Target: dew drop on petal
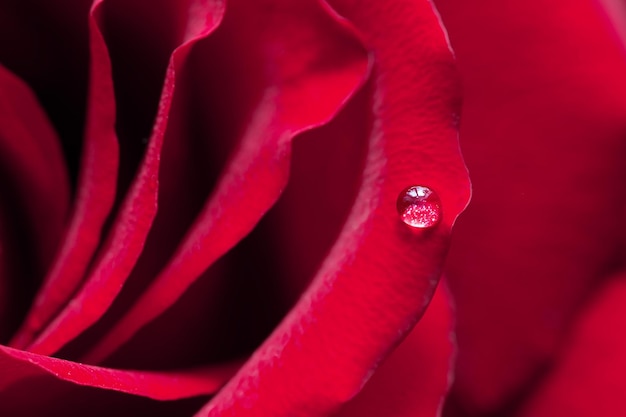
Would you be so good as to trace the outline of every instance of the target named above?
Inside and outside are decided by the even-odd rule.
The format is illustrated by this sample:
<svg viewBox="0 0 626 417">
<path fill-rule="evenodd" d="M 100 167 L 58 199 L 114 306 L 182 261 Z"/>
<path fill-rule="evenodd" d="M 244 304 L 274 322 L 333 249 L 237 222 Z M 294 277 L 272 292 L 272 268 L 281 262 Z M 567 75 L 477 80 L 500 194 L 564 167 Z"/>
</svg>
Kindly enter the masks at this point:
<svg viewBox="0 0 626 417">
<path fill-rule="evenodd" d="M 440 200 L 436 193 L 428 187 L 415 185 L 408 187 L 401 192 L 397 200 L 397 208 L 400 218 L 404 223 L 413 228 L 424 229 L 430 228 L 436 226 L 440 220 L 441 216 L 441 205 Z"/>
</svg>

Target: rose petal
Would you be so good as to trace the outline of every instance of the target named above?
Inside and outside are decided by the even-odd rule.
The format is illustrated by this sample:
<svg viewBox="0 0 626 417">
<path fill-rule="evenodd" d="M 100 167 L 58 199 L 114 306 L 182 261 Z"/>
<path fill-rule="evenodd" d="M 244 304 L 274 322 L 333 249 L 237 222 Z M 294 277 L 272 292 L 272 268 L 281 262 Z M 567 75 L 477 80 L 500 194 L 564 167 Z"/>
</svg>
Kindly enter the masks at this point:
<svg viewBox="0 0 626 417">
<path fill-rule="evenodd" d="M 0 280 L 0 286 L 7 289 L 0 290 L 0 305 L 3 310 L 0 316 L 4 320 L 21 318 L 19 302 L 25 302 L 19 291 L 37 282 L 39 276 L 45 271 L 53 257 L 61 236 L 69 207 L 70 185 L 58 138 L 35 96 L 25 84 L 3 67 L 0 68 L 0 154 L 2 201 L 2 246 L 0 250 L 4 267 Z M 14 327 L 15 323 L 6 322 L 7 326 Z M 1 338 L 7 335 L 0 329 Z M 19 277 L 19 285 L 15 284 Z M 25 258 L 24 253 L 30 254 Z"/>
<path fill-rule="evenodd" d="M 517 395 L 557 351 L 566 328 L 592 289 L 620 263 L 625 195 L 623 191 L 626 120 L 626 54 L 595 1 L 568 1 L 534 2 L 510 0 L 484 4 L 478 2 L 441 0 L 437 3 L 457 56 L 465 92 L 460 138 L 475 188 L 472 203 L 456 227 L 447 272 L 458 309 L 458 337 L 460 349 L 455 392 L 469 412 L 493 412 Z"/>
<path fill-rule="evenodd" d="M 624 391 L 626 387 L 626 338 L 623 331 L 626 315 L 626 278 L 623 274 L 610 280 L 591 299 L 589 304 L 579 314 L 573 327 L 566 337 L 564 345 L 554 366 L 528 402 L 519 416 L 548 417 L 558 416 L 579 417 L 591 417 L 596 416 L 613 417 L 624 416 Z"/>
<path fill-rule="evenodd" d="M 139 329 L 171 306 L 192 283 L 215 261 L 247 234 L 274 203 L 285 185 L 288 175 L 291 139 L 299 132 L 327 122 L 362 81 L 367 67 L 366 53 L 352 34 L 339 25 L 312 1 L 286 4 L 280 1 L 230 3 L 223 25 L 195 56 L 201 68 L 217 67 L 216 74 L 221 74 L 219 91 L 237 98 L 232 110 L 236 118 L 236 131 L 230 130 L 223 140 L 230 140 L 235 133 L 235 149 L 216 186 L 185 238 L 160 274 L 141 295 L 131 309 L 84 360 L 97 363 L 125 342 Z M 208 84 L 199 79 L 194 89 Z M 225 105 L 232 103 L 232 97 L 224 97 Z M 242 50 L 241 54 L 233 55 L 231 50 Z M 222 61 L 228 66 L 220 67 L 216 63 Z"/>
<path fill-rule="evenodd" d="M 142 249 L 156 211 L 160 154 L 174 92 L 175 79 L 184 64 L 192 45 L 200 39 L 207 36 L 217 27 L 223 12 L 223 3 L 218 0 L 207 2 L 201 2 L 188 5 L 196 14 L 190 21 L 182 43 L 172 54 L 163 89 L 162 96 L 152 136 L 149 141 L 143 163 L 106 239 L 84 284 L 68 304 L 28 348 L 30 351 L 42 354 L 52 354 L 95 322 L 103 315 L 116 297 L 135 263 Z M 91 16 L 95 35 L 98 33 L 96 25 L 100 2 L 94 3 Z"/>
<path fill-rule="evenodd" d="M 450 52 L 436 16 L 427 2 L 404 1 L 391 4 L 334 2 L 340 12 L 351 20 L 363 31 L 366 42 L 373 47 L 378 65 L 368 86 L 372 99 L 373 115 L 364 114 L 357 123 L 372 117 L 373 123 L 363 181 L 354 206 L 340 236 L 313 282 L 292 311 L 239 372 L 197 416 L 317 416 L 329 414 L 357 393 L 377 364 L 410 329 L 428 303 L 438 279 L 453 221 L 465 205 L 468 197 L 467 176 L 459 154 L 453 122 L 456 99 L 456 82 Z M 442 221 L 437 228 L 426 233 L 413 233 L 399 220 L 395 206 L 397 195 L 407 186 L 415 183 L 427 184 L 440 194 L 444 208 Z"/>
<path fill-rule="evenodd" d="M 92 15 L 99 2 L 95 1 L 90 15 L 91 81 L 90 79 L 86 134 L 79 177 L 78 192 L 74 204 L 72 216 L 57 256 L 36 296 L 31 310 L 11 342 L 11 346 L 24 349 L 67 301 L 81 283 L 90 261 L 99 244 L 103 225 L 113 205 L 115 195 L 118 163 L 118 143 L 114 129 L 115 121 L 115 108 L 113 92 L 111 84 L 110 61 L 100 33 L 94 23 Z"/>
<path fill-rule="evenodd" d="M 139 0 L 131 2 L 124 0 L 106 0 L 102 6 L 99 20 L 99 24 L 111 57 L 117 108 L 116 129 L 120 143 L 120 184 L 121 192 L 117 192 L 120 205 L 134 179 L 146 151 L 147 145 L 155 127 L 155 117 L 158 113 L 164 84 L 172 54 L 178 47 L 191 41 L 193 43 L 213 31 L 222 17 L 224 4 L 223 0 Z M 181 61 L 177 70 L 177 82 L 183 78 L 180 72 L 185 68 Z M 181 60 L 183 51 L 179 51 L 177 60 Z M 166 116 L 171 117 L 172 108 Z"/>
<path fill-rule="evenodd" d="M 336 415 L 337 417 L 366 416 L 389 417 L 429 417 L 438 416 L 452 378 L 452 358 L 454 351 L 452 339 L 452 312 L 444 288 L 440 285 L 434 295 L 431 303 L 422 318 L 396 350 L 384 361 L 364 387 L 362 391 L 346 404 Z"/>
<path fill-rule="evenodd" d="M 354 120 L 362 120 L 369 107 L 368 95 L 361 89 L 327 125 L 300 134 L 293 143 L 289 182 L 277 203 L 248 235 L 197 279 L 191 288 L 168 310 L 145 326 L 127 343 L 104 362 L 108 366 L 148 369 L 167 369 L 171 366 L 186 366 L 248 355 L 264 340 L 295 303 L 313 277 L 338 235 L 353 203 L 359 187 L 367 142 L 363 140 L 369 129 L 369 123 L 354 124 Z M 202 135 L 203 129 L 192 124 L 188 130 L 190 141 L 165 141 L 161 168 L 167 175 L 161 175 L 159 212 L 142 257 L 124 289 L 112 307 L 120 309 L 120 299 L 127 296 L 127 304 L 134 294 L 142 290 L 141 282 L 150 276 L 150 272 L 162 265 L 168 247 L 177 241 L 177 233 L 184 232 L 185 218 L 199 202 L 204 187 L 212 187 L 211 175 L 205 185 L 202 180 L 216 168 L 212 159 L 227 140 L 214 144 L 204 139 L 211 134 Z M 86 332 L 94 337 L 107 330 L 101 321 Z M 184 79 L 177 87 L 179 92 L 184 91 L 186 82 L 193 86 L 190 90 L 196 92 L 199 85 L 192 79 Z M 173 113 L 169 121 L 170 130 L 182 118 Z M 200 108 L 220 108 L 214 104 L 195 103 Z M 103 319 L 113 319 L 115 315 L 110 310 Z M 180 113 L 187 115 L 191 113 L 182 105 Z M 75 343 L 80 344 L 88 335 L 83 335 Z M 213 102 L 222 102 L 221 97 L 213 97 Z M 230 137 L 224 128 L 222 138 Z M 154 233 L 160 218 L 159 233 Z M 147 345 L 154 347 L 148 352 L 144 351 Z M 191 93 L 188 102 L 195 102 Z M 73 357 L 74 352 L 62 352 Z M 224 116 L 211 116 L 219 120 Z"/>
<path fill-rule="evenodd" d="M 108 417 L 114 415 L 149 415 L 153 417 L 170 417 L 191 416 L 201 405 L 206 400 L 206 396 L 195 397 L 178 400 L 163 401 L 112 391 L 77 385 L 69 382 L 55 380 L 53 376 L 44 375 L 24 380 L 12 386 L 0 395 L 1 407 L 2 414 L 14 417 L 38 417 L 42 416 L 51 417 Z M 32 397 L 36 393 L 36 402 Z"/>
<path fill-rule="evenodd" d="M 180 371 L 158 372 L 119 370 L 92 366 L 36 354 L 3 346 L 0 346 L 0 366 L 4 371 L 0 376 L 0 391 L 4 391 L 10 386 L 22 380 L 46 374 L 50 374 L 60 380 L 67 381 L 80 385 L 118 391 L 160 400 L 170 400 L 212 393 L 235 372 L 239 364 L 235 363 L 226 364 L 219 366 Z"/>
</svg>

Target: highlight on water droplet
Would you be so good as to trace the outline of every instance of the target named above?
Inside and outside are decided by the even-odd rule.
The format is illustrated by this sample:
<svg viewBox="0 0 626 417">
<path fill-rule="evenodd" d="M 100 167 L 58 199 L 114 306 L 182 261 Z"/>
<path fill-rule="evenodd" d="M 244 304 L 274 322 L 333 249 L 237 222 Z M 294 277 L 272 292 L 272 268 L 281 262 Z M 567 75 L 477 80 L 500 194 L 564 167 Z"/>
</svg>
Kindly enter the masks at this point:
<svg viewBox="0 0 626 417">
<path fill-rule="evenodd" d="M 437 225 L 441 218 L 441 203 L 437 194 L 432 190 L 425 186 L 415 185 L 406 188 L 400 193 L 397 202 L 397 209 L 401 220 L 410 227 L 420 229 L 424 229 L 431 228 Z"/>
</svg>

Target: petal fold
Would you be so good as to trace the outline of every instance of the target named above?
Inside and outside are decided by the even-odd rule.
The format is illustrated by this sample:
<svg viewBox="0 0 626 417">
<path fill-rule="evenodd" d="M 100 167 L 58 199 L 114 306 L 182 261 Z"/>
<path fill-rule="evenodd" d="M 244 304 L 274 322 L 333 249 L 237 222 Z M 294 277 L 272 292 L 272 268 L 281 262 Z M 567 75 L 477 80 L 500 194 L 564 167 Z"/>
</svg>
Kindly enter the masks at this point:
<svg viewBox="0 0 626 417">
<path fill-rule="evenodd" d="M 367 86 L 372 114 L 364 114 L 362 120 L 371 122 L 371 130 L 367 136 L 368 150 L 361 187 L 341 233 L 310 286 L 289 314 L 237 374 L 196 416 L 323 416 L 338 411 L 339 407 L 357 394 L 379 363 L 413 326 L 429 303 L 440 275 L 448 245 L 450 229 L 457 215 L 466 205 L 469 193 L 467 174 L 460 155 L 453 119 L 458 102 L 456 77 L 450 51 L 438 20 L 428 2 L 403 1 L 392 4 L 344 2 L 332 2 L 333 7 L 354 24 L 373 51 L 376 61 L 372 78 Z M 399 193 L 407 186 L 415 183 L 431 186 L 442 197 L 443 219 L 438 227 L 425 233 L 413 233 L 399 219 L 394 205 Z M 433 400 L 441 401 L 440 391 Z"/>
<path fill-rule="evenodd" d="M 223 3 L 218 0 L 206 2 L 198 0 L 197 4 L 193 2 L 188 6 L 203 6 L 203 9 L 193 11 L 199 15 L 191 18 L 183 43 L 173 51 L 167 71 L 155 124 L 141 165 L 130 189 L 113 221 L 111 229 L 96 257 L 87 277 L 80 289 L 57 316 L 27 349 L 42 354 L 52 354 L 69 342 L 98 320 L 107 310 L 121 290 L 142 250 L 156 212 L 158 195 L 158 176 L 161 151 L 173 97 L 176 77 L 184 64 L 191 48 L 195 42 L 209 35 L 218 25 L 223 12 Z M 94 6 L 92 17 L 98 12 L 98 7 L 103 2 L 96 2 Z M 200 20 L 198 16 L 207 16 Z"/>
<path fill-rule="evenodd" d="M 26 348 L 65 304 L 81 283 L 91 260 L 100 243 L 102 229 L 114 203 L 119 162 L 119 147 L 115 130 L 115 105 L 109 56 L 101 34 L 94 20 L 94 15 L 101 1 L 95 1 L 90 13 L 89 26 L 91 59 L 87 120 L 81 160 L 77 194 L 74 202 L 73 211 L 57 256 L 35 298 L 28 315 L 9 345 L 18 348 Z"/>
<path fill-rule="evenodd" d="M 0 377 L 0 391 L 4 391 L 13 384 L 26 379 L 48 374 L 60 380 L 71 382 L 78 385 L 90 386 L 101 389 L 118 391 L 160 400 L 171 400 L 214 393 L 236 370 L 239 364 L 234 363 L 182 371 L 155 372 L 147 371 L 119 370 L 87 365 L 0 346 L 0 366 L 5 370 Z"/>
<path fill-rule="evenodd" d="M 231 65 L 223 73 L 223 84 L 233 91 L 219 91 L 237 98 L 237 106 L 233 109 L 239 121 L 234 148 L 213 191 L 175 252 L 165 267 L 103 340 L 85 357 L 86 361 L 96 363 L 104 359 L 145 325 L 171 306 L 206 269 L 250 232 L 259 220 L 276 201 L 285 186 L 289 171 L 291 141 L 296 134 L 327 122 L 363 81 L 368 67 L 367 53 L 351 31 L 327 15 L 315 1 L 307 0 L 294 5 L 288 2 L 269 0 L 249 4 L 239 1 L 230 2 L 222 25 L 199 51 L 217 53 L 197 57 L 196 65 L 204 66 L 222 61 Z M 242 52 L 233 57 L 232 49 Z M 196 88 L 200 88 L 204 83 L 200 80 Z M 227 104 L 232 97 L 223 97 Z"/>
<path fill-rule="evenodd" d="M 385 360 L 366 384 L 361 392 L 348 402 L 335 416 L 342 417 L 376 416 L 381 417 L 434 417 L 439 415 L 447 392 L 452 381 L 452 370 L 455 351 L 453 339 L 453 330 L 452 311 L 443 281 L 438 287 L 432 301 L 424 315 L 402 343 Z"/>
<path fill-rule="evenodd" d="M 64 229 L 70 201 L 70 183 L 58 136 L 30 88 L 4 67 L 0 67 L 0 164 L 2 168 L 0 186 L 3 207 L 0 211 L 8 216 L 3 220 L 1 256 L 7 269 L 0 274 L 0 317 L 17 319 L 23 312 L 19 312 L 18 302 L 26 304 L 24 298 L 30 294 L 18 294 L 20 290 L 39 283 L 40 276 L 44 274 L 54 256 Z M 7 335 L 0 324 L 0 333 L 3 340 Z M 26 259 L 24 253 L 30 254 Z M 15 324 L 5 324 L 11 327 Z"/>
</svg>

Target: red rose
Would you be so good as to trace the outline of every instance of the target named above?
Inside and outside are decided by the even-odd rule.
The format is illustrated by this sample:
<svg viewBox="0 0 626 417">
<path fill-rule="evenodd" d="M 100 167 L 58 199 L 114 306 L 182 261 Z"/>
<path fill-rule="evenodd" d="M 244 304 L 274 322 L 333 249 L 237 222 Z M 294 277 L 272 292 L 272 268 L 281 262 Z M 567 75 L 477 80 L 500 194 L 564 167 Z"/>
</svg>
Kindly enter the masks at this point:
<svg viewBox="0 0 626 417">
<path fill-rule="evenodd" d="M 448 246 L 451 225 L 468 200 L 468 180 L 455 137 L 458 91 L 452 57 L 437 16 L 426 1 L 363 4 L 350 1 L 285 0 L 91 1 L 25 4 L 14 0 L 0 6 L 3 35 L 0 42 L 0 152 L 1 164 L 0 251 L 0 413 L 7 416 L 160 415 L 262 416 L 381 415 L 434 415 L 447 389 L 451 353 L 449 304 L 440 293 L 423 320 L 357 396 L 373 371 L 410 330 L 432 298 Z M 396 212 L 396 199 L 408 186 L 425 185 L 434 191 L 431 228 L 413 231 Z"/>
<path fill-rule="evenodd" d="M 456 302 L 458 353 L 455 381 L 444 415 L 451 416 L 589 417 L 625 415 L 626 340 L 622 332 L 626 291 L 623 272 L 624 161 L 626 146 L 626 59 L 624 44 L 611 22 L 625 23 L 623 9 L 612 8 L 610 18 L 599 2 L 562 0 L 542 2 L 508 0 L 487 3 L 440 0 L 437 4 L 455 51 L 465 93 L 459 140 L 473 181 L 472 203 L 456 225 L 446 274 Z"/>
</svg>

